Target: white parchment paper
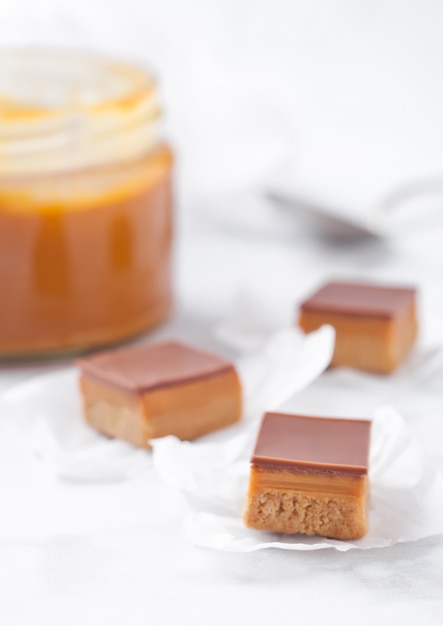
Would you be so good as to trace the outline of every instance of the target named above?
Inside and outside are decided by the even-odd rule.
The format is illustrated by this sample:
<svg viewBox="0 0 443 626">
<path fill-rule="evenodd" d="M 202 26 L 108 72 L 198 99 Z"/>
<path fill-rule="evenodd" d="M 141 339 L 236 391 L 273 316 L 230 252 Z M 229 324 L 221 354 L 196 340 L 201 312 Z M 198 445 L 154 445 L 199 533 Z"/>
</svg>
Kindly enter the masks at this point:
<svg viewBox="0 0 443 626">
<path fill-rule="evenodd" d="M 376 411 L 373 420 L 370 454 L 370 527 L 367 535 L 358 541 L 338 541 L 324 538 L 277 534 L 247 529 L 242 522 L 241 515 L 246 493 L 249 473 L 249 460 L 259 423 L 253 419 L 227 441 L 217 441 L 216 436 L 198 445 L 168 437 L 154 441 L 154 466 L 166 483 L 183 497 L 189 506 L 185 525 L 186 534 L 196 544 L 210 548 L 241 552 L 272 548 L 292 550 L 310 550 L 324 548 L 334 548 L 340 551 L 354 549 L 383 548 L 399 542 L 412 541 L 443 532 L 443 476 L 426 457 L 411 437 L 404 419 L 392 407 L 382 407 Z"/>
<path fill-rule="evenodd" d="M 45 535 L 63 532 L 86 532 L 111 527 L 125 527 L 134 523 L 150 523 L 154 514 L 149 505 L 149 489 L 154 490 L 165 507 L 173 489 L 185 503 L 185 533 L 197 545 L 232 551 L 250 551 L 269 547 L 305 550 L 330 547 L 343 551 L 352 548 L 382 547 L 443 532 L 443 480 L 410 434 L 404 419 L 394 409 L 386 408 L 374 412 L 373 437 L 371 447 L 371 494 L 370 531 L 364 539 L 354 542 L 343 542 L 296 536 L 283 536 L 246 529 L 241 519 L 249 472 L 249 460 L 262 412 L 282 407 L 290 411 L 292 398 L 308 393 L 308 407 L 312 402 L 312 388 L 320 384 L 333 352 L 334 332 L 329 326 L 307 336 L 292 327 L 273 332 L 252 351 L 245 352 L 236 362 L 244 390 L 244 414 L 241 423 L 193 442 L 181 442 L 172 436 L 153 441 L 153 453 L 104 437 L 86 425 L 82 418 L 77 369 L 70 367 L 55 373 L 45 374 L 16 386 L 0 398 L 0 463 L 5 465 L 1 485 L 5 507 L 0 529 L 1 536 Z M 329 385 L 332 391 L 339 383 L 335 375 Z M 28 520 L 26 511 L 34 510 L 33 518 Z M 329 391 L 320 394 L 326 404 Z M 353 396 L 360 398 L 362 393 L 356 388 Z M 343 399 L 349 396 L 343 388 Z"/>
<path fill-rule="evenodd" d="M 91 428 L 83 421 L 78 383 L 79 372 L 74 366 L 62 371 L 43 375 L 13 388 L 3 396 L 0 402 L 1 427 L 9 431 L 11 436 L 40 460 L 54 476 L 61 480 L 99 483 L 125 480 L 144 470 L 152 464 L 151 453 L 119 440 L 106 438 Z M 242 382 L 244 406 L 243 422 L 260 412 L 263 407 L 282 402 L 293 393 L 306 387 L 326 369 L 332 357 L 335 335 L 331 327 L 326 326 L 306 336 L 294 328 L 286 328 L 272 333 L 259 348 L 238 360 L 235 364 Z M 220 437 L 230 438 L 231 429 L 224 429 Z"/>
</svg>

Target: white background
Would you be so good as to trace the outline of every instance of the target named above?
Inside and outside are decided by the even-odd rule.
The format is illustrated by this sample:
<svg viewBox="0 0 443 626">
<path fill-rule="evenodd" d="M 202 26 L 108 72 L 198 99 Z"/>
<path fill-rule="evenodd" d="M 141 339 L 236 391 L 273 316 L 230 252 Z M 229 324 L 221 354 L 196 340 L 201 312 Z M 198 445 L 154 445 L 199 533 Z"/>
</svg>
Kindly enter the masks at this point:
<svg viewBox="0 0 443 626">
<path fill-rule="evenodd" d="M 191 189 L 220 184 L 241 185 L 259 178 L 268 156 L 268 166 L 288 152 L 303 160 L 312 153 L 321 161 L 325 149 L 328 155 L 351 151 L 366 163 L 382 162 L 434 171 L 441 166 L 443 89 L 440 74 L 443 45 L 441 30 L 443 7 L 439 1 L 388 0 L 384 1 L 315 0 L 311 2 L 283 0 L 253 2 L 249 0 L 163 0 L 159 2 L 136 0 L 39 0 L 0 0 L 0 43 L 45 43 L 97 49 L 144 60 L 155 69 L 162 82 L 169 129 L 180 154 L 183 177 Z M 255 167 L 244 162 L 254 160 Z"/>
<path fill-rule="evenodd" d="M 237 290 L 247 286 L 284 303 L 294 302 L 327 274 L 361 275 L 417 284 L 420 290 L 424 318 L 441 319 L 443 258 L 439 203 L 389 241 L 347 246 L 323 240 L 263 202 L 260 196 L 264 180 L 275 167 L 289 160 L 323 184 L 339 181 L 339 194 L 352 186 L 357 211 L 366 203 L 374 184 L 443 173 L 442 2 L 412 1 L 190 0 L 127 1 L 81 0 L 0 0 L 0 43 L 44 43 L 96 49 L 147 61 L 160 77 L 168 134 L 177 151 L 177 310 L 166 331 L 205 345 L 217 345 L 210 329 L 228 314 Z M 54 537 L 37 541 L 24 538 L 0 542 L 0 623 L 5 625 L 232 624 L 309 623 L 348 624 L 442 624 L 443 544 L 440 537 L 372 552 L 339 554 L 332 551 L 302 554 L 267 551 L 243 556 L 197 549 L 183 541 L 180 528 L 181 508 L 153 477 L 145 492 L 152 506 L 152 523 L 125 531 Z M 0 388 L 58 364 L 1 368 Z M 421 429 L 423 443 L 441 460 L 442 430 L 427 430 L 425 421 Z M 439 323 L 424 327 L 438 341 Z"/>
</svg>

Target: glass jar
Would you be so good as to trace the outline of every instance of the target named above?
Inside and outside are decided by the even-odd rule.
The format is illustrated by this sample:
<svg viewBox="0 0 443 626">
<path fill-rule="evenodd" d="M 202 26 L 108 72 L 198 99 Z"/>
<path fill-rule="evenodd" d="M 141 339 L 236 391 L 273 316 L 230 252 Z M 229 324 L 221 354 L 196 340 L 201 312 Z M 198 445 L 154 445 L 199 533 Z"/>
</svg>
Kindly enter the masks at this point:
<svg viewBox="0 0 443 626">
<path fill-rule="evenodd" d="M 172 151 L 161 137 L 161 113 L 155 78 L 145 68 L 87 53 L 47 49 L 12 49 L 0 51 L 0 358 L 47 353 L 77 352 L 121 341 L 137 335 L 163 321 L 172 309 Z"/>
</svg>

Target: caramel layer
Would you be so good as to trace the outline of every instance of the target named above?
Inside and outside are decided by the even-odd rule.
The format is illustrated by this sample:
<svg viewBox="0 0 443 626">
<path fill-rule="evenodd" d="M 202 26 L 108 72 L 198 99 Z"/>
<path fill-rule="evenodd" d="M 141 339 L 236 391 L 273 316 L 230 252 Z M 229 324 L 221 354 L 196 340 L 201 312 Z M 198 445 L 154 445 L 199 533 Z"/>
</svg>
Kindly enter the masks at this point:
<svg viewBox="0 0 443 626">
<path fill-rule="evenodd" d="M 162 388 L 142 394 L 143 410 L 147 426 L 148 438 L 155 438 L 172 434 L 183 440 L 189 440 L 235 423 L 240 420 L 242 409 L 242 394 L 240 382 L 233 366 L 228 370 L 201 380 L 192 380 L 174 387 Z"/>
<path fill-rule="evenodd" d="M 252 493 L 267 489 L 288 490 L 294 490 L 303 492 L 307 494 L 321 494 L 325 495 L 344 494 L 357 497 L 362 495 L 365 491 L 367 482 L 367 475 L 340 474 L 338 475 L 333 474 L 329 475 L 319 474 L 298 473 L 291 471 L 269 471 L 252 467 L 249 486 L 249 491 Z"/>
</svg>

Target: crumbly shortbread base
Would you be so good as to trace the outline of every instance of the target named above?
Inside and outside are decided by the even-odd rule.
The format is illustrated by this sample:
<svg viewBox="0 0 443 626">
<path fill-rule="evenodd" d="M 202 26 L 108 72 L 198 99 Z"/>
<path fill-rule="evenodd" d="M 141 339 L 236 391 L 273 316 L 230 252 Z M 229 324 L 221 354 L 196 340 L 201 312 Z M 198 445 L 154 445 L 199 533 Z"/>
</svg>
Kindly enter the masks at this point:
<svg viewBox="0 0 443 626">
<path fill-rule="evenodd" d="M 256 491 L 249 491 L 244 511 L 243 518 L 246 526 L 254 529 L 292 534 L 301 533 L 308 535 L 316 535 L 343 540 L 358 539 L 364 536 L 368 529 L 367 498 L 367 480 L 365 476 L 361 486 L 361 493 L 357 495 L 351 495 L 340 493 L 312 493 L 295 489 L 261 488 Z"/>
</svg>

